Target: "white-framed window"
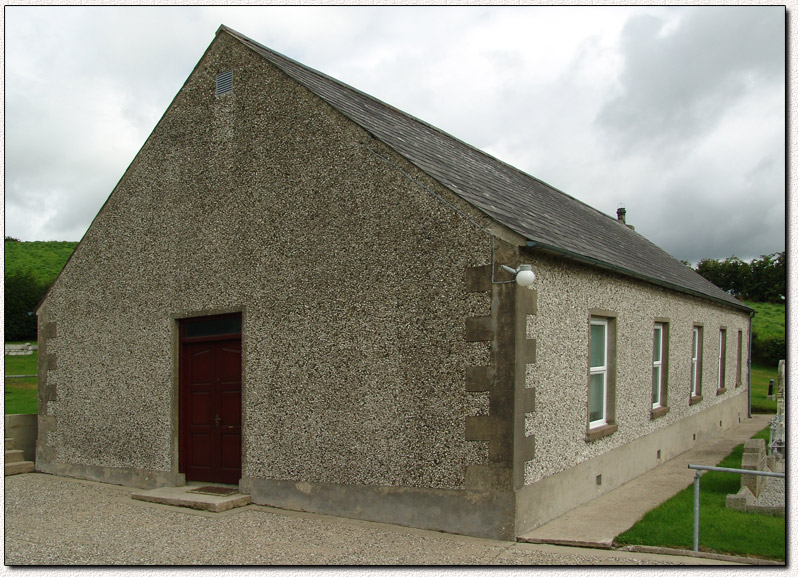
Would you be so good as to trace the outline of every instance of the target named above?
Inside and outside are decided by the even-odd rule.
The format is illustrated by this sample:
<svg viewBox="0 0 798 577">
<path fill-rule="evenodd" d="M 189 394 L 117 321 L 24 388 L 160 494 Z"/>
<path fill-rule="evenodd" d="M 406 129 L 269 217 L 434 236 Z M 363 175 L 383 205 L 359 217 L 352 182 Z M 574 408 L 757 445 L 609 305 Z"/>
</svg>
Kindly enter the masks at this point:
<svg viewBox="0 0 798 577">
<path fill-rule="evenodd" d="M 725 390 L 725 379 L 726 351 L 726 328 L 720 328 L 719 333 L 719 342 L 718 365 L 718 390 Z"/>
<path fill-rule="evenodd" d="M 589 415 L 589 427 L 593 428 L 608 425 L 607 414 L 608 380 L 608 320 L 604 318 L 591 318 L 590 323 L 589 348 L 589 401 L 588 405 Z"/>
<path fill-rule="evenodd" d="M 663 357 L 664 353 L 663 340 L 665 331 L 663 323 L 655 323 L 654 327 L 653 346 L 652 377 L 652 409 L 656 409 L 662 407 L 663 363 Z"/>
<path fill-rule="evenodd" d="M 701 393 L 702 351 L 702 337 L 703 327 L 694 325 L 693 330 L 692 352 L 691 361 L 691 397 L 699 397 Z"/>
</svg>

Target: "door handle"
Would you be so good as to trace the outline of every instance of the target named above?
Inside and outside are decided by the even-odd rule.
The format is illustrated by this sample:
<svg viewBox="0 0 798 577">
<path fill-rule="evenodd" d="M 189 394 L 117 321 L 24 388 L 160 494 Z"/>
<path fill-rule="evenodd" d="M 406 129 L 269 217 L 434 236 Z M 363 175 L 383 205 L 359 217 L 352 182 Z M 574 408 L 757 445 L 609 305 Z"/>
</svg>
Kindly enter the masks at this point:
<svg viewBox="0 0 798 577">
<path fill-rule="evenodd" d="M 221 420 L 221 419 L 219 415 L 216 415 L 214 419 L 216 428 L 217 426 L 218 428 Z"/>
</svg>

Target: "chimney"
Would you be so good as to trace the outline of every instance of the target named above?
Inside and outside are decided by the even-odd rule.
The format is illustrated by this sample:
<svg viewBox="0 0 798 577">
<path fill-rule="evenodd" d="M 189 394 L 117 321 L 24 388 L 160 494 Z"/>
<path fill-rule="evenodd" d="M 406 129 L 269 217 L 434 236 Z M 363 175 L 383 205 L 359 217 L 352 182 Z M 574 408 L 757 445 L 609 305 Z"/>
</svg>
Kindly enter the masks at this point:
<svg viewBox="0 0 798 577">
<path fill-rule="evenodd" d="M 626 210 L 624 204 L 620 202 L 617 212 L 617 220 L 621 223 L 625 225 L 632 230 L 634 230 L 634 226 L 626 223 Z"/>
</svg>

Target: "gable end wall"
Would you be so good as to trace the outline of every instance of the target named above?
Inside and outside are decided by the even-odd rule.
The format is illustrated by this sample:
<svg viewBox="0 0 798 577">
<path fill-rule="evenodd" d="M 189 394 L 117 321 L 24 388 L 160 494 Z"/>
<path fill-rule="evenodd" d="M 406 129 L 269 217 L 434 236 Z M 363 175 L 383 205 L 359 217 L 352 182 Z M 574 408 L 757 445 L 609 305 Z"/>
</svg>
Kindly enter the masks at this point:
<svg viewBox="0 0 798 577">
<path fill-rule="evenodd" d="M 490 312 L 489 297 L 465 290 L 465 269 L 490 263 L 492 241 L 482 228 L 493 224 L 227 34 L 220 33 L 114 191 L 39 312 L 41 326 L 58 323 L 58 335 L 44 345 L 58 360 L 57 368 L 48 367 L 43 418 L 52 424 L 40 438 L 42 471 L 75 467 L 153 472 L 142 484 L 179 480 L 175 421 L 177 397 L 176 330 L 178 317 L 244 310 L 244 478 L 461 490 L 465 485 L 465 467 L 488 462 L 487 443 L 465 440 L 465 419 L 489 411 L 486 395 L 465 391 L 465 367 L 486 363 L 488 348 L 464 339 L 465 318 Z M 217 98 L 214 93 L 215 74 L 232 68 L 234 92 Z"/>
</svg>

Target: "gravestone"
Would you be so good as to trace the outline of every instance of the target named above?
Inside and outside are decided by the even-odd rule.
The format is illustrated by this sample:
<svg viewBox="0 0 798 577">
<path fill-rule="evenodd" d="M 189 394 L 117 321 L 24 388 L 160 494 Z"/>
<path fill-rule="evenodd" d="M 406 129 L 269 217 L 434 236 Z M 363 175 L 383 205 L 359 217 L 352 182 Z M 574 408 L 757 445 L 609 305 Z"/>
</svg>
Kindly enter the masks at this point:
<svg viewBox="0 0 798 577">
<path fill-rule="evenodd" d="M 764 439 L 750 439 L 745 442 L 741 468 L 747 470 L 763 471 L 766 470 L 766 461 L 767 457 L 766 446 Z M 754 497 L 758 497 L 767 479 L 767 477 L 757 475 L 741 474 L 741 486 L 748 488 Z"/>
<path fill-rule="evenodd" d="M 778 367 L 778 386 L 776 394 L 776 400 L 777 406 L 776 417 L 771 421 L 770 430 L 770 441 L 768 446 L 769 452 L 769 462 L 771 470 L 783 470 L 784 460 L 786 456 L 786 437 L 785 432 L 786 424 L 785 401 L 786 376 L 785 373 L 785 360 L 780 360 Z"/>
<path fill-rule="evenodd" d="M 770 422 L 770 441 L 766 447 L 764 439 L 752 439 L 745 442 L 741 469 L 752 470 L 769 471 L 781 473 L 785 472 L 786 436 L 785 390 L 786 386 L 785 361 L 781 360 L 778 366 L 778 388 L 775 395 L 777 403 L 776 417 Z M 786 488 L 785 479 L 747 474 L 741 474 L 741 487 L 738 493 L 727 495 L 726 506 L 732 509 L 769 515 L 785 516 L 785 498 Z"/>
</svg>

